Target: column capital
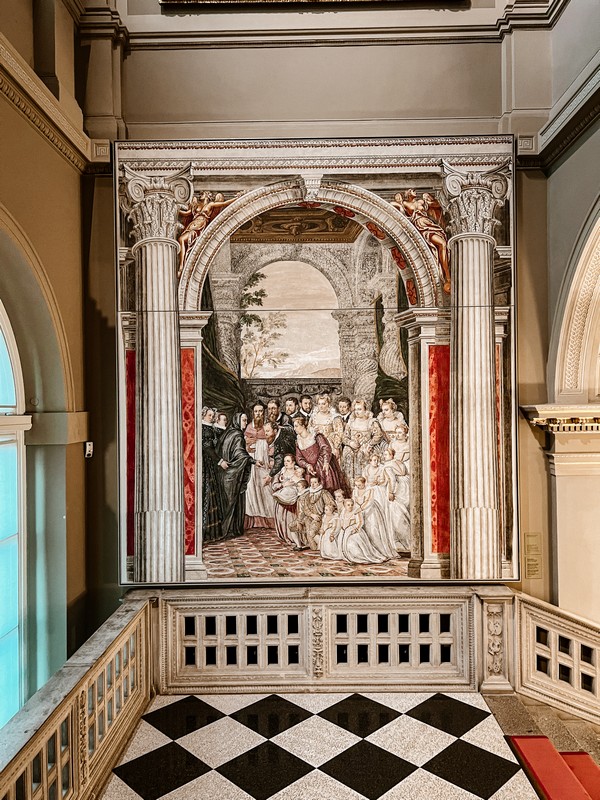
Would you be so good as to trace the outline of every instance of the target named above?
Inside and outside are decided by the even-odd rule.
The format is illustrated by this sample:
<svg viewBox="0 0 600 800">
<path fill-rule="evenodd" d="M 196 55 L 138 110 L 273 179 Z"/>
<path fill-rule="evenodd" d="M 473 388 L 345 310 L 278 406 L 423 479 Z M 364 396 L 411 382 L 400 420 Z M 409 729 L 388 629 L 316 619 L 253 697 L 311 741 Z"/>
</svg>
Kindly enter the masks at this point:
<svg viewBox="0 0 600 800">
<path fill-rule="evenodd" d="M 440 199 L 450 218 L 449 227 L 453 235 L 470 234 L 492 236 L 494 228 L 499 222 L 496 218 L 496 212 L 510 196 L 511 186 L 510 162 L 508 160 L 499 166 L 487 171 L 460 171 L 442 159 L 442 173 L 443 191 Z"/>
<path fill-rule="evenodd" d="M 410 339 L 418 337 L 448 338 L 450 331 L 450 308 L 427 307 L 427 308 L 421 307 L 407 309 L 395 315 L 394 319 L 397 327 L 407 329 Z"/>
<path fill-rule="evenodd" d="M 132 234 L 136 245 L 147 239 L 157 238 L 175 240 L 180 226 L 178 219 L 180 206 L 188 203 L 193 195 L 193 185 L 191 181 L 189 167 L 175 174 L 167 176 L 147 176 L 138 174 L 124 164 L 120 184 L 120 204 L 128 219 L 132 221 Z"/>
</svg>

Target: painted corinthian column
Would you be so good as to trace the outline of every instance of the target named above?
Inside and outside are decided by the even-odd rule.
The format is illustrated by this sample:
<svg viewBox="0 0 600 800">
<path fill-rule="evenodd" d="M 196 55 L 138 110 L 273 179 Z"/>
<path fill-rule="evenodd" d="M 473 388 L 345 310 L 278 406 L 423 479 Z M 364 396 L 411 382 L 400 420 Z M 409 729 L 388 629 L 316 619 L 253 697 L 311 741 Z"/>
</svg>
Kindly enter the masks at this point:
<svg viewBox="0 0 600 800">
<path fill-rule="evenodd" d="M 444 199 L 453 235 L 449 241 L 452 273 L 451 310 L 451 577 L 462 579 L 501 579 L 498 475 L 493 267 L 495 213 L 508 196 L 510 185 L 508 164 L 486 172 L 460 172 L 443 162 Z"/>
<path fill-rule="evenodd" d="M 179 329 L 177 293 L 178 215 L 179 205 L 188 202 L 193 192 L 192 184 L 182 173 L 169 177 L 143 177 L 124 167 L 122 186 L 123 205 L 132 223 L 132 235 L 136 241 L 131 250 L 135 260 L 136 311 L 137 321 L 136 350 L 135 501 L 134 508 L 135 530 L 134 581 L 150 583 L 180 582 L 184 580 L 184 532 L 181 381 Z"/>
</svg>

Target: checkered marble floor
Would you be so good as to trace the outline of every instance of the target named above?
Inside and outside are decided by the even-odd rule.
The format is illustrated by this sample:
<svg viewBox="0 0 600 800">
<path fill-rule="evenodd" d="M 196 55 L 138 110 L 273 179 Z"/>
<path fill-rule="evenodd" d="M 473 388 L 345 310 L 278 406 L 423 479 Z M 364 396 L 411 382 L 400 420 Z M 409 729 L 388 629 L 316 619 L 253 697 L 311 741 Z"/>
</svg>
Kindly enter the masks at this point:
<svg viewBox="0 0 600 800">
<path fill-rule="evenodd" d="M 408 559 L 394 559 L 381 564 L 351 564 L 347 562 L 321 558 L 320 553 L 311 551 L 294 551 L 292 547 L 281 541 L 273 529 L 251 529 L 242 536 L 222 542 L 208 543 L 203 546 L 203 558 L 210 580 L 238 578 L 268 579 L 281 577 L 289 579 L 305 580 L 309 578 L 354 577 L 373 577 L 379 579 L 383 577 L 407 577 Z"/>
<path fill-rule="evenodd" d="M 477 800 L 534 800 L 538 797 L 525 777 L 481 695 L 476 694 L 367 693 L 363 694 L 294 694 L 157 697 L 141 721 L 119 766 L 115 768 L 102 800 L 245 800 Z"/>
</svg>

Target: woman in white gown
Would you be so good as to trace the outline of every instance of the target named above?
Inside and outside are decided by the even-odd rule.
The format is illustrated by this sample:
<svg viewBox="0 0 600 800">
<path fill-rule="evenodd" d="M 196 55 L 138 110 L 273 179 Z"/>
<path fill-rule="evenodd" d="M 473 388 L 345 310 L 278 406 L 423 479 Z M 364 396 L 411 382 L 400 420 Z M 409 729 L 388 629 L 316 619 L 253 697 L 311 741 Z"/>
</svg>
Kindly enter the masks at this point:
<svg viewBox="0 0 600 800">
<path fill-rule="evenodd" d="M 290 528 L 290 523 L 295 520 L 297 509 L 296 502 L 298 498 L 298 482 L 303 479 L 303 470 L 297 466 L 292 455 L 288 454 L 284 458 L 284 466 L 273 478 L 271 486 L 275 503 L 274 514 L 276 531 L 279 538 L 286 543 L 298 548 L 302 546 L 298 533 Z"/>
<path fill-rule="evenodd" d="M 356 506 L 353 498 L 348 498 L 343 501 L 343 509 L 339 517 L 340 532 L 338 536 L 340 551 L 343 559 L 351 563 L 359 564 L 368 563 L 382 563 L 388 559 L 373 543 L 365 528 L 363 512 Z"/>
<path fill-rule="evenodd" d="M 397 557 L 397 552 L 393 532 L 386 523 L 383 511 L 375 498 L 373 489 L 366 486 L 366 480 L 364 476 L 357 476 L 355 480 L 355 486 L 352 495 L 356 509 L 362 513 L 364 528 L 373 547 L 384 556 L 384 560 Z"/>
<path fill-rule="evenodd" d="M 394 459 L 394 451 L 389 447 L 384 453 L 383 473 L 386 481 L 386 490 L 388 494 L 388 502 L 385 507 L 384 514 L 387 524 L 393 532 L 396 547 L 400 551 L 410 551 L 411 547 L 410 500 L 410 481 L 408 457 L 404 460 Z"/>
</svg>

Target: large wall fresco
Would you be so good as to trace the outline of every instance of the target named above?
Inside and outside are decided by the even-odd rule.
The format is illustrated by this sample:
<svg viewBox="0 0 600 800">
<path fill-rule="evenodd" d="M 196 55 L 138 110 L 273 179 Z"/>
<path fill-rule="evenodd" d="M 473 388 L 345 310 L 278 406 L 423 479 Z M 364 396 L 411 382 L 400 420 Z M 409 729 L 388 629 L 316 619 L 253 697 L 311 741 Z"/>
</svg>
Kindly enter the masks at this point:
<svg viewBox="0 0 600 800">
<path fill-rule="evenodd" d="M 344 141 L 119 143 L 115 166 L 119 189 L 119 320 L 122 582 L 147 584 L 415 580 L 497 580 L 517 577 L 517 537 L 514 500 L 514 383 L 512 217 L 512 140 L 508 137 Z"/>
</svg>

